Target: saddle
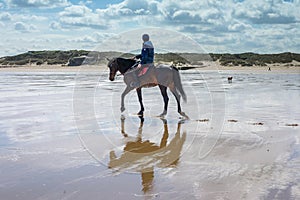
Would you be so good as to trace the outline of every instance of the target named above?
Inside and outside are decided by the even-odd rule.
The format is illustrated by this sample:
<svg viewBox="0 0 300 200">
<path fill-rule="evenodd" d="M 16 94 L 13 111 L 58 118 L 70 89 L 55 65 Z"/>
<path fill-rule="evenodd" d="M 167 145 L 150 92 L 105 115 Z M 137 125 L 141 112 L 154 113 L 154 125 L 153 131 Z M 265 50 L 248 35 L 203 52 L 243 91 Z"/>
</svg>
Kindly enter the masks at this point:
<svg viewBox="0 0 300 200">
<path fill-rule="evenodd" d="M 142 65 L 141 69 L 139 69 L 138 76 L 138 77 L 142 76 L 146 74 L 150 68 L 151 67 L 155 66 L 151 63 L 152 64 L 146 64 Z M 136 69 L 137 65 L 138 67 L 139 62 L 136 63 L 136 64 L 131 67 L 131 69 Z"/>
</svg>

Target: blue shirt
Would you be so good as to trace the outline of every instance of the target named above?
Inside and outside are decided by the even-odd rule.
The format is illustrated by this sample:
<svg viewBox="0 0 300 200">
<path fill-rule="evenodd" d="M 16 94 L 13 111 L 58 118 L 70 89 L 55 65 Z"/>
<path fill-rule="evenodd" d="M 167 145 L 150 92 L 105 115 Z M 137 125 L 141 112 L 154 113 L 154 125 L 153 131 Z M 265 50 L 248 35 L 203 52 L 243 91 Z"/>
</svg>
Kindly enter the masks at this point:
<svg viewBox="0 0 300 200">
<path fill-rule="evenodd" d="M 136 58 L 141 59 L 141 64 L 146 64 L 153 63 L 154 61 L 154 49 L 153 45 L 151 41 L 147 41 L 143 43 L 143 47 L 141 51 L 141 54 L 136 56 Z"/>
</svg>

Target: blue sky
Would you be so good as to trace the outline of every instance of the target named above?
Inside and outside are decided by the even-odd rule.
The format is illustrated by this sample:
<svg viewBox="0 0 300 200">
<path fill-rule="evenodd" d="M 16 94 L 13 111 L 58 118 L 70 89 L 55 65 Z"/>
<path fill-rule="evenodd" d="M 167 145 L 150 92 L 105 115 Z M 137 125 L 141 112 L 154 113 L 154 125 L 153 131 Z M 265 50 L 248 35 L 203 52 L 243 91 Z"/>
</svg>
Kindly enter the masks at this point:
<svg viewBox="0 0 300 200">
<path fill-rule="evenodd" d="M 54 50 L 83 49 L 92 50 L 102 42 L 112 37 L 116 37 L 124 32 L 147 28 L 152 28 L 176 31 L 178 34 L 182 34 L 198 42 L 201 47 L 207 52 L 227 52 L 231 53 L 248 52 L 268 53 L 287 52 L 300 52 L 300 0 L 188 0 L 184 1 L 164 0 L 89 0 L 85 1 L 67 0 L 0 0 L 0 56 L 12 55 L 30 50 Z M 160 42 L 158 38 L 152 38 L 155 42 Z M 169 42 L 170 48 L 173 42 L 171 38 Z M 136 39 L 140 42 L 138 34 Z"/>
</svg>

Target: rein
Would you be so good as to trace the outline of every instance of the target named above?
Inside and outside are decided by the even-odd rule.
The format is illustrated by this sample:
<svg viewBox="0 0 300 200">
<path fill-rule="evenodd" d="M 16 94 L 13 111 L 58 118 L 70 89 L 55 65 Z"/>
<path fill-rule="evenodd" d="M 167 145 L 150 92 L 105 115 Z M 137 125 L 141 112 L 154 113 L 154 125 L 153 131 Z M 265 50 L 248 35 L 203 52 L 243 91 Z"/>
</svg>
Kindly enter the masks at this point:
<svg viewBox="0 0 300 200">
<path fill-rule="evenodd" d="M 136 63 L 131 66 L 123 73 L 120 71 L 120 67 L 118 63 L 116 70 L 117 71 L 121 72 L 120 73 L 120 74 L 115 75 L 118 76 L 124 75 L 129 71 L 135 68 L 140 62 L 139 60 L 138 62 L 134 62 Z"/>
</svg>

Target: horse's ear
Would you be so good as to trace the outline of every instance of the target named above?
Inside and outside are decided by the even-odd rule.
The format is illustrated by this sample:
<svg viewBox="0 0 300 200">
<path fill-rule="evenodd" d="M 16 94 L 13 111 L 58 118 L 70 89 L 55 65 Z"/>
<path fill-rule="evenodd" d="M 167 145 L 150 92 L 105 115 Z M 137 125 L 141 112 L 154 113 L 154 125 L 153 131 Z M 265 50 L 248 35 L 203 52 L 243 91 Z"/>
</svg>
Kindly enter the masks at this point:
<svg viewBox="0 0 300 200">
<path fill-rule="evenodd" d="M 105 57 L 107 61 L 111 61 L 112 60 L 107 57 Z"/>
</svg>

